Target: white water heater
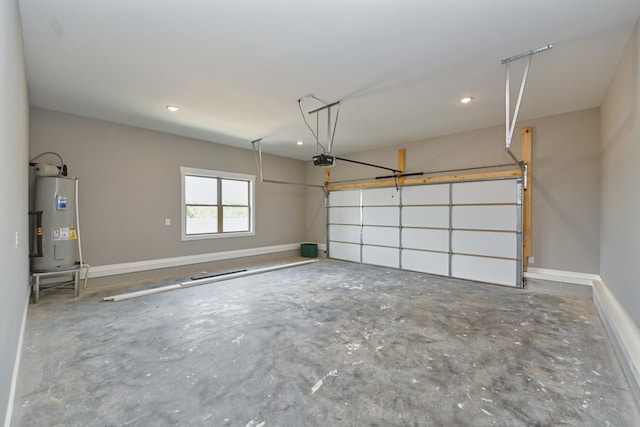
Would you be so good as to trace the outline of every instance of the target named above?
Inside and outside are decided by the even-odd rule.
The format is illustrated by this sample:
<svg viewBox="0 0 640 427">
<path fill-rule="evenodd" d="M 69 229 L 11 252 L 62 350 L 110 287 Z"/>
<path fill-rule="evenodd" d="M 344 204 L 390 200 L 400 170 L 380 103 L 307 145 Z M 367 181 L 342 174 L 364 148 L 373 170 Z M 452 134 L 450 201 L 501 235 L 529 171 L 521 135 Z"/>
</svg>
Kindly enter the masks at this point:
<svg viewBox="0 0 640 427">
<path fill-rule="evenodd" d="M 32 272 L 42 272 L 63 271 L 78 268 L 78 241 L 76 211 L 76 178 L 61 176 L 36 176 L 34 191 L 34 202 L 32 214 L 36 216 L 36 231 L 34 239 L 34 245 L 37 249 L 36 253 L 31 254 L 31 266 Z"/>
</svg>

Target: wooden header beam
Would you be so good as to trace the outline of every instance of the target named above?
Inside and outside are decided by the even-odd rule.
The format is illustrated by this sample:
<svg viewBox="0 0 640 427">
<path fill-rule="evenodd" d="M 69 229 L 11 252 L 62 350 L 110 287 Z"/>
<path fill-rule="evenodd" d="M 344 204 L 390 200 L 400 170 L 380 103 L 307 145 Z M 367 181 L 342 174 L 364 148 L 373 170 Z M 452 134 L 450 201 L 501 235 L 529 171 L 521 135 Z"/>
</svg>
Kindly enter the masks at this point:
<svg viewBox="0 0 640 427">
<path fill-rule="evenodd" d="M 415 178 L 404 178 L 403 186 L 426 184 L 457 182 L 468 181 L 492 179 L 499 179 L 517 177 L 522 175 L 521 169 L 515 170 L 469 174 L 442 176 Z M 373 188 L 394 187 L 397 183 L 393 180 L 387 180 L 385 181 L 330 185 L 326 186 L 328 191 L 352 189 Z"/>
</svg>

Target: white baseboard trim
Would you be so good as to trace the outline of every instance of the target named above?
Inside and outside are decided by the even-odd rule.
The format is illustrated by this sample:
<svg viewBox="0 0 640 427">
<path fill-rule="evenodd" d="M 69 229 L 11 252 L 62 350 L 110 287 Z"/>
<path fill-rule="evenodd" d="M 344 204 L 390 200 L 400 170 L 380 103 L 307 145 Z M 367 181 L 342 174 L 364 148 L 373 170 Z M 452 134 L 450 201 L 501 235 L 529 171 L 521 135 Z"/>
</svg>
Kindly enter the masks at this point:
<svg viewBox="0 0 640 427">
<path fill-rule="evenodd" d="M 640 406 L 640 330 L 631 319 L 628 314 L 609 290 L 602 279 L 599 278 L 593 282 L 593 297 L 594 303 L 599 313 L 629 383 L 636 400 Z"/>
<path fill-rule="evenodd" d="M 22 349 L 23 347 L 23 340 L 26 328 L 28 308 L 30 301 L 28 294 L 23 313 L 21 326 L 19 334 L 19 338 L 14 365 L 7 408 L 4 423 L 4 427 L 10 427 L 12 418 L 18 377 Z"/>
<path fill-rule="evenodd" d="M 246 249 L 202 254 L 151 260 L 125 263 L 96 266 L 90 267 L 89 277 L 92 278 L 123 274 L 166 268 L 195 264 L 268 254 L 296 250 L 300 248 L 300 243 L 287 244 Z M 80 277 L 84 278 L 84 274 Z"/>
<path fill-rule="evenodd" d="M 527 272 L 525 272 L 524 277 L 527 278 L 538 279 L 550 281 L 567 283 L 588 286 L 593 286 L 593 281 L 600 279 L 599 275 L 595 274 L 572 272 L 568 271 L 529 267 Z"/>
</svg>

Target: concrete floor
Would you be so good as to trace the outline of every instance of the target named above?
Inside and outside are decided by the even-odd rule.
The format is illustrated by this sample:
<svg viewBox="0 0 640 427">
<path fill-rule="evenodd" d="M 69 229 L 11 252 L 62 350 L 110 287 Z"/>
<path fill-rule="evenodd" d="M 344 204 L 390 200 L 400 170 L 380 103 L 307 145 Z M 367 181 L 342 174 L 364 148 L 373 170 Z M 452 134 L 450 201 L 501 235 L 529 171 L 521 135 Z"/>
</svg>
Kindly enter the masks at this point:
<svg viewBox="0 0 640 427">
<path fill-rule="evenodd" d="M 355 264 L 324 260 L 314 264 L 119 302 L 101 302 L 106 293 L 73 298 L 67 291 L 52 292 L 30 307 L 14 408 L 13 426 L 252 426 L 505 426 L 640 426 L 640 415 L 593 303 L 587 298 L 552 295 Z"/>
</svg>

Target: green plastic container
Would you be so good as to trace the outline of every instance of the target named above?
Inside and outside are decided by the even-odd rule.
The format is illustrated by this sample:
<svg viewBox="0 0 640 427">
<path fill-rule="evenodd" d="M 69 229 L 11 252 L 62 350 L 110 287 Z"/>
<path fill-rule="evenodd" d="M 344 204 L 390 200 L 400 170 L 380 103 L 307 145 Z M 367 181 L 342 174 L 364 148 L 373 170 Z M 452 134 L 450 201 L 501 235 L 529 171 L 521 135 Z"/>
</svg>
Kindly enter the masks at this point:
<svg viewBox="0 0 640 427">
<path fill-rule="evenodd" d="M 300 254 L 302 257 L 313 258 L 317 257 L 318 244 L 314 243 L 302 243 L 300 246 Z"/>
</svg>

